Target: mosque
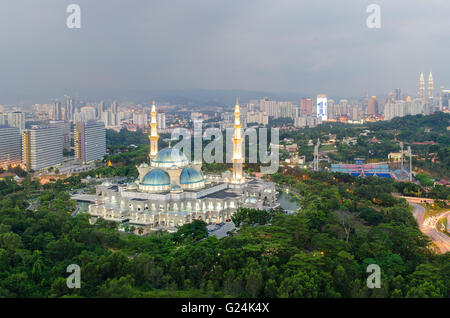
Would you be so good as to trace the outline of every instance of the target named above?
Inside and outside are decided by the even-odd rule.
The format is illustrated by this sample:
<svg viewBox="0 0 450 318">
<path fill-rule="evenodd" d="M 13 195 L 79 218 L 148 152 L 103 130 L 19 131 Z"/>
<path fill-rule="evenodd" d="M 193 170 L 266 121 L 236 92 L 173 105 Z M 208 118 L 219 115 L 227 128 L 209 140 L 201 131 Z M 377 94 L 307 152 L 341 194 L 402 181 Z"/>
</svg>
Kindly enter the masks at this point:
<svg viewBox="0 0 450 318">
<path fill-rule="evenodd" d="M 204 221 L 209 224 L 218 224 L 226 221 L 241 207 L 268 209 L 276 207 L 276 193 L 275 184 L 258 178 L 249 177 L 243 173 L 242 132 L 239 103 L 236 103 L 234 115 L 233 160 L 233 170 L 217 175 L 204 175 L 201 168 L 201 163 L 190 162 L 186 155 L 178 149 L 169 147 L 158 151 L 158 142 L 159 138 L 156 119 L 157 115 L 155 103 L 153 103 L 151 111 L 151 118 L 149 139 L 150 143 L 149 163 L 143 163 L 136 167 L 140 176 L 133 182 L 125 184 L 114 184 L 107 182 L 97 186 L 94 203 L 89 206 L 89 214 L 95 218 L 101 218 L 112 221 L 127 223 L 136 227 L 143 227 L 146 232 L 153 230 L 170 230 L 175 231 L 177 226 L 189 223 L 196 219 Z"/>
</svg>

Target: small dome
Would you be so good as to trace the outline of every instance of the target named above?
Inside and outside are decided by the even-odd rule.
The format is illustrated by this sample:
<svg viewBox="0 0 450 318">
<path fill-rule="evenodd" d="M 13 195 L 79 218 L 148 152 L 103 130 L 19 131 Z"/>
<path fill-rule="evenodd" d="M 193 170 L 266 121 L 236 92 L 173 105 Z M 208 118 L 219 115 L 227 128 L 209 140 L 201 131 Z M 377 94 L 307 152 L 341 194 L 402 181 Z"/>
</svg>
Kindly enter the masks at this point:
<svg viewBox="0 0 450 318">
<path fill-rule="evenodd" d="M 144 168 L 148 167 L 150 166 L 146 163 L 141 163 L 139 167 Z"/>
<path fill-rule="evenodd" d="M 245 201 L 245 203 L 254 204 L 258 203 L 257 202 L 256 198 L 254 197 L 248 197 Z"/>
<path fill-rule="evenodd" d="M 156 156 L 152 161 L 152 163 L 163 164 L 167 165 L 167 166 L 188 164 L 188 160 L 184 153 L 179 150 L 180 149 L 174 148 L 165 148 L 158 152 Z"/>
<path fill-rule="evenodd" d="M 144 177 L 141 183 L 141 185 L 148 186 L 165 186 L 170 185 L 170 178 L 168 173 L 161 169 L 156 168 L 147 173 Z"/>
<path fill-rule="evenodd" d="M 181 173 L 180 178 L 180 184 L 186 185 L 187 184 L 197 183 L 204 182 L 204 179 L 202 174 L 196 170 L 192 168 L 184 168 Z"/>
</svg>

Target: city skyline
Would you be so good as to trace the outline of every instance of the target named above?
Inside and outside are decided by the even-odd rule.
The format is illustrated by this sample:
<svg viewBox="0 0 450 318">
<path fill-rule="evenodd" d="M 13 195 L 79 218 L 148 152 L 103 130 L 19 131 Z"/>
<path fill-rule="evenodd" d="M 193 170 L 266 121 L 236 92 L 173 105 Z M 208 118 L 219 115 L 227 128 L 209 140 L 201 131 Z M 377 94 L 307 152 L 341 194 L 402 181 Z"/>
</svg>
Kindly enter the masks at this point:
<svg viewBox="0 0 450 318">
<path fill-rule="evenodd" d="M 275 7 L 271 1 L 245 1 L 238 4 L 215 1 L 173 1 L 169 4 L 134 0 L 125 7 L 118 1 L 77 1 L 81 8 L 81 29 L 68 29 L 65 24 L 67 3 L 45 0 L 38 4 L 31 1 L 0 3 L 3 25 L 0 36 L 8 50 L 1 51 L 0 56 L 5 63 L 5 71 L 0 74 L 0 99 L 2 103 L 39 102 L 68 94 L 101 99 L 110 94 L 128 97 L 149 95 L 152 91 L 209 90 L 236 90 L 260 91 L 307 96 L 325 93 L 329 96 L 361 96 L 365 93 L 378 96 L 399 87 L 410 95 L 416 94 L 417 72 L 434 73 L 436 88 L 450 84 L 449 67 L 445 63 L 448 50 L 445 44 L 450 29 L 445 14 L 448 3 L 436 0 L 425 3 L 417 1 L 380 2 L 382 23 L 380 29 L 369 29 L 366 25 L 368 0 L 356 5 L 350 1 L 335 3 L 298 4 L 291 1 L 280 1 Z"/>
</svg>

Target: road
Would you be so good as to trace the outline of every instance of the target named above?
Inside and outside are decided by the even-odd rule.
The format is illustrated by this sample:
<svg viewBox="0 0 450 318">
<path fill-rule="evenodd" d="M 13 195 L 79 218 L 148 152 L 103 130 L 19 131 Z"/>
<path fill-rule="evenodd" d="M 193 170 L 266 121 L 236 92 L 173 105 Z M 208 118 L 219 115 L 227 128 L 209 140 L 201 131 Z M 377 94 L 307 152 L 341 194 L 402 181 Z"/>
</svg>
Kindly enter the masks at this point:
<svg viewBox="0 0 450 318">
<path fill-rule="evenodd" d="M 436 245 L 440 249 L 441 253 L 445 253 L 450 252 L 450 237 L 438 230 L 436 227 L 437 220 L 447 216 L 450 212 L 448 211 L 426 219 L 424 221 L 425 208 L 421 205 L 411 202 L 407 199 L 409 204 L 414 207 L 413 215 L 417 222 L 421 231 L 429 237 Z"/>
<path fill-rule="evenodd" d="M 215 235 L 218 239 L 220 239 L 227 236 L 227 232 L 232 230 L 235 229 L 235 224 L 231 221 L 224 224 L 224 225 L 217 229 L 209 233 L 209 236 Z"/>
</svg>

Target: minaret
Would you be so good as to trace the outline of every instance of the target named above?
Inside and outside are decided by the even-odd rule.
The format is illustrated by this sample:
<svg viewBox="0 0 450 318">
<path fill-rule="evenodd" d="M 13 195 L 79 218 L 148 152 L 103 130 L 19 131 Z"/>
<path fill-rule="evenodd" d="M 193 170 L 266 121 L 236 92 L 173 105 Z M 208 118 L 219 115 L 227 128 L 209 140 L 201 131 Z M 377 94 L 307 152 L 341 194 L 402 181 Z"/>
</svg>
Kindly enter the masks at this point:
<svg viewBox="0 0 450 318">
<path fill-rule="evenodd" d="M 432 73 L 430 71 L 428 82 L 428 98 L 432 100 L 434 97 L 434 81 Z"/>
<path fill-rule="evenodd" d="M 424 99 L 425 99 L 426 95 L 425 94 L 425 83 L 423 71 L 420 75 L 419 92 L 418 91 L 419 98 Z"/>
<path fill-rule="evenodd" d="M 158 141 L 159 137 L 157 129 L 157 115 L 155 102 L 153 100 L 151 112 L 150 133 L 149 137 L 150 143 L 150 149 L 149 156 L 151 162 L 157 154 L 158 152 Z"/>
<path fill-rule="evenodd" d="M 238 183 L 240 184 L 244 182 L 243 171 L 243 167 L 242 144 L 242 128 L 240 118 L 240 111 L 239 102 L 237 98 L 234 114 L 235 119 L 234 126 L 233 150 L 233 183 Z"/>
</svg>

